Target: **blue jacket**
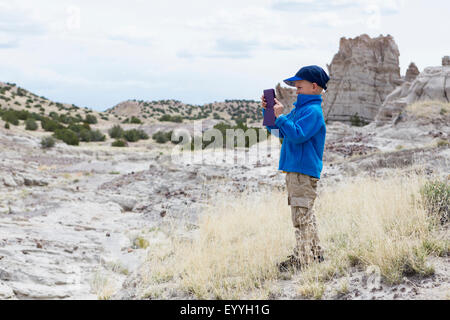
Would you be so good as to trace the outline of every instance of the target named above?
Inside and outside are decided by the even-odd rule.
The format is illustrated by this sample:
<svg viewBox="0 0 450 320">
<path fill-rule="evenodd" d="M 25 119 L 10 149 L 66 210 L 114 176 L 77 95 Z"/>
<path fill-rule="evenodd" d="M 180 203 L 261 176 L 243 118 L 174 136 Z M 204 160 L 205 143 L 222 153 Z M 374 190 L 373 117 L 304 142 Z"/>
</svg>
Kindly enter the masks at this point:
<svg viewBox="0 0 450 320">
<path fill-rule="evenodd" d="M 320 175 L 323 167 L 322 161 L 324 149 L 326 133 L 326 127 L 321 106 L 322 100 L 322 95 L 307 95 L 299 94 L 297 100 L 294 104 L 295 108 L 287 115 L 281 115 L 275 120 L 275 125 L 266 127 L 272 134 L 283 139 L 280 155 L 279 165 L 279 169 L 288 172 L 297 172 L 312 176 L 320 179 Z"/>
</svg>

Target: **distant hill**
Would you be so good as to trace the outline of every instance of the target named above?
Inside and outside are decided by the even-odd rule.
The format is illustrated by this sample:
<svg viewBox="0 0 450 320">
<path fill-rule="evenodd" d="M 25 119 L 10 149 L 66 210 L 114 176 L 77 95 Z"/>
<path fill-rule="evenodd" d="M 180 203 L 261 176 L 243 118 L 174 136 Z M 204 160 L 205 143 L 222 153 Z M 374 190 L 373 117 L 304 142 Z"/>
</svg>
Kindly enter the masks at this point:
<svg viewBox="0 0 450 320">
<path fill-rule="evenodd" d="M 129 100 L 120 103 L 113 107 L 108 109 L 103 112 L 99 112 L 88 108 L 82 108 L 72 104 L 55 102 L 50 100 L 45 97 L 37 95 L 12 83 L 6 83 L 0 82 L 0 108 L 6 109 L 10 108 L 16 110 L 27 110 L 30 112 L 35 112 L 41 115 L 49 116 L 52 112 L 60 115 L 85 117 L 88 113 L 98 118 L 100 125 L 109 122 L 123 122 L 132 117 L 136 117 L 143 123 L 150 123 L 162 121 L 169 121 L 178 122 L 181 118 L 183 122 L 192 120 L 205 119 L 211 119 L 231 121 L 242 121 L 248 123 L 259 123 L 262 119 L 259 101 L 251 100 L 228 100 L 200 105 L 185 104 L 177 100 L 161 100 L 157 101 Z"/>
<path fill-rule="evenodd" d="M 98 112 L 88 108 L 82 108 L 73 104 L 61 103 L 52 101 L 43 96 L 39 96 L 27 90 L 20 87 L 13 83 L 6 83 L 0 82 L 0 108 L 6 109 L 10 108 L 16 110 L 26 110 L 32 113 L 34 112 L 43 116 L 49 116 L 52 112 L 57 114 L 75 117 L 79 116 L 84 118 L 87 114 L 94 115 L 99 119 L 99 123 L 110 120 L 107 113 L 102 112 Z"/>
<path fill-rule="evenodd" d="M 185 120 L 209 119 L 242 121 L 247 122 L 259 122 L 262 118 L 260 107 L 260 102 L 253 100 L 225 100 L 225 102 L 217 102 L 201 105 L 194 105 L 182 103 L 181 101 L 175 100 L 144 101 L 142 100 L 127 100 L 109 109 L 105 110 L 105 113 L 122 117 L 128 117 L 135 116 L 145 122 L 145 119 L 157 119 L 157 120 L 174 117 L 180 117 Z"/>
</svg>

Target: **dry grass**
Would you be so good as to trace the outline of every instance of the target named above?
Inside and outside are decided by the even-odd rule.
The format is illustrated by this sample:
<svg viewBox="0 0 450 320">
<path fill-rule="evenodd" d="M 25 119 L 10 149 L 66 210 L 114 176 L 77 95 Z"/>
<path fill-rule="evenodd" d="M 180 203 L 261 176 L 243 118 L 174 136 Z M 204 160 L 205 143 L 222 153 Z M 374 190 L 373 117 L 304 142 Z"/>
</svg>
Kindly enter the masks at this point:
<svg viewBox="0 0 450 320">
<path fill-rule="evenodd" d="M 99 271 L 98 271 L 94 273 L 90 282 L 91 290 L 94 294 L 96 294 L 99 300 L 109 300 L 112 295 L 117 291 L 117 287 L 116 286 L 111 279 L 111 277 Z"/>
<path fill-rule="evenodd" d="M 448 117 L 450 114 L 450 103 L 434 100 L 430 100 L 428 101 L 424 101 L 416 102 L 406 107 L 406 111 L 414 115 L 419 118 L 434 119 L 444 117 Z"/>
<path fill-rule="evenodd" d="M 155 288 L 156 284 L 176 284 L 180 291 L 201 299 L 215 299 L 268 298 L 271 288 L 280 277 L 275 264 L 290 254 L 294 244 L 294 232 L 284 192 L 274 191 L 268 194 L 219 195 L 214 200 L 214 204 L 200 218 L 197 228 L 183 234 L 175 227 L 170 229 L 168 241 L 152 244 L 146 267 L 142 270 L 144 286 Z M 434 271 L 426 262 L 426 257 L 435 252 L 449 252 L 449 238 L 439 238 L 434 231 L 435 221 L 430 218 L 422 207 L 419 195 L 420 188 L 425 182 L 425 177 L 420 175 L 402 175 L 398 172 L 391 176 L 380 179 L 361 177 L 330 187 L 324 187 L 315 205 L 321 242 L 325 250 L 325 263 L 312 265 L 301 273 L 298 280 L 298 292 L 304 296 L 320 299 L 325 291 L 327 281 L 335 277 L 347 275 L 351 267 L 357 265 L 363 268 L 376 265 L 384 280 L 390 283 L 399 282 L 405 274 L 417 274 L 428 275 Z M 347 291 L 344 284 L 339 291 Z"/>
<path fill-rule="evenodd" d="M 173 280 L 179 283 L 183 291 L 194 295 L 198 298 L 210 298 L 227 299 L 240 298 L 251 291 L 258 296 L 266 296 L 268 290 L 263 284 L 277 278 L 278 274 L 274 265 L 290 253 L 294 243 L 294 238 L 291 226 L 286 214 L 289 210 L 285 196 L 279 192 L 270 195 L 271 201 L 264 201 L 262 195 L 253 195 L 245 194 L 238 196 L 221 195 L 214 198 L 214 204 L 200 218 L 198 227 L 191 231 L 192 235 L 190 239 L 175 237 L 166 245 L 160 245 L 159 250 L 150 251 L 149 259 L 149 267 L 146 273 L 146 280 L 150 283 L 162 283 Z"/>
</svg>

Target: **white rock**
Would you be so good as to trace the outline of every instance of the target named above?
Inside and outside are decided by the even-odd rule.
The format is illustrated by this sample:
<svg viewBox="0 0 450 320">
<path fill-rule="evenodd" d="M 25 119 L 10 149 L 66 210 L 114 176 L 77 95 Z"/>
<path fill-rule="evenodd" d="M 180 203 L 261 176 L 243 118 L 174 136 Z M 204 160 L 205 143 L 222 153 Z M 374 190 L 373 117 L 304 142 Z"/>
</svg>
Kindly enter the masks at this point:
<svg viewBox="0 0 450 320">
<path fill-rule="evenodd" d="M 3 174 L 2 181 L 3 179 L 3 184 L 8 187 L 17 187 L 17 184 L 12 177 L 13 176 L 11 176 L 7 174 L 5 174 L 4 176 Z"/>
<path fill-rule="evenodd" d="M 13 299 L 15 299 L 15 295 L 12 289 L 8 286 L 2 282 L 0 282 L 0 300 Z"/>
<path fill-rule="evenodd" d="M 126 211 L 132 211 L 134 207 L 135 207 L 137 203 L 137 199 L 135 197 L 125 196 L 120 196 L 116 195 L 110 200 L 120 205 L 123 210 Z"/>
</svg>

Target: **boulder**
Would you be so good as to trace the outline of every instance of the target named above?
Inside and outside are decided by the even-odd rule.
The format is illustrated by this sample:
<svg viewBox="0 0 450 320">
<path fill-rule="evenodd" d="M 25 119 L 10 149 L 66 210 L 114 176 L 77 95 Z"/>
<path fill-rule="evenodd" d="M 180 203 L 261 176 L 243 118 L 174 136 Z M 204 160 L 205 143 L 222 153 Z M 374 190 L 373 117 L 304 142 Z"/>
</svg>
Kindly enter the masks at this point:
<svg viewBox="0 0 450 320">
<path fill-rule="evenodd" d="M 112 201 L 118 204 L 119 204 L 122 209 L 122 211 L 132 211 L 136 205 L 137 203 L 137 199 L 133 197 L 127 196 L 118 195 L 114 195 L 114 197 L 110 200 Z"/>
</svg>

